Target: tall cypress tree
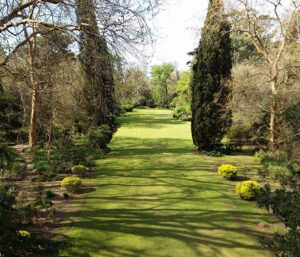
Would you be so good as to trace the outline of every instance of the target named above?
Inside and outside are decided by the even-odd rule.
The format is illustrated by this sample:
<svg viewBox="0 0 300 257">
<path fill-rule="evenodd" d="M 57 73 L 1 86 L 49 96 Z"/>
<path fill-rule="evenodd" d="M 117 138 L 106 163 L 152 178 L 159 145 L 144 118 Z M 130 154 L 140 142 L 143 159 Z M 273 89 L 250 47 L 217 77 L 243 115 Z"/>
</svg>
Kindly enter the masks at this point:
<svg viewBox="0 0 300 257">
<path fill-rule="evenodd" d="M 194 144 L 201 150 L 212 150 L 220 141 L 231 125 L 232 121 L 232 114 L 229 105 L 231 98 L 231 88 L 229 82 L 231 77 L 232 61 L 232 49 L 230 37 L 230 26 L 224 14 L 224 7 L 223 0 L 210 0 L 207 17 L 203 28 L 199 46 L 196 50 L 192 71 L 193 73 L 191 82 L 192 96 L 192 133 Z"/>
<path fill-rule="evenodd" d="M 80 39 L 80 59 L 85 76 L 84 92 L 86 108 L 91 125 L 98 126 L 103 124 L 107 124 L 112 127 L 114 126 L 114 83 L 112 59 L 108 49 L 106 39 L 100 33 L 97 23 L 93 0 L 77 0 L 77 23 L 81 26 Z"/>
</svg>

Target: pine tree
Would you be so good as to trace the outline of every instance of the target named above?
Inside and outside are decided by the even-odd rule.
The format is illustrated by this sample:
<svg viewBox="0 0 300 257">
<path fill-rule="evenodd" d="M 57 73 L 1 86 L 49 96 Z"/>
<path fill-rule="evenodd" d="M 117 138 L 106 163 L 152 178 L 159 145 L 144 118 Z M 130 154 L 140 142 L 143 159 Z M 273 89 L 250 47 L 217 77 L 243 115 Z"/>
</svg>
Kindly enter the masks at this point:
<svg viewBox="0 0 300 257">
<path fill-rule="evenodd" d="M 78 23 L 81 27 L 80 42 L 80 59 L 85 77 L 84 93 L 86 110 L 88 115 L 88 119 L 93 126 L 97 126 L 106 124 L 113 128 L 114 124 L 114 87 L 113 68 L 111 55 L 109 52 L 106 40 L 103 35 L 101 35 L 98 27 L 95 12 L 95 8 L 93 4 L 93 0 L 77 0 L 77 19 Z"/>
<path fill-rule="evenodd" d="M 230 37 L 230 26 L 224 14 L 224 7 L 223 0 L 210 0 L 207 17 L 202 32 L 201 40 L 195 54 L 192 71 L 193 71 L 191 83 L 192 95 L 192 133 L 194 144 L 201 150 L 212 150 L 220 141 L 231 125 L 232 121 L 232 114 L 229 105 L 231 98 L 231 90 L 230 83 L 232 64 L 232 49 Z"/>
</svg>

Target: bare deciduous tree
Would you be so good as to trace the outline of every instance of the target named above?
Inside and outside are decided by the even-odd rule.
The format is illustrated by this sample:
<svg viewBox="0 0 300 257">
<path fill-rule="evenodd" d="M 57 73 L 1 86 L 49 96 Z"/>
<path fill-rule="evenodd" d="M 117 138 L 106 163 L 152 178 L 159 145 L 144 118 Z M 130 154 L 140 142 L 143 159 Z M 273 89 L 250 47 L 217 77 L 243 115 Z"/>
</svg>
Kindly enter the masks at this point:
<svg viewBox="0 0 300 257">
<path fill-rule="evenodd" d="M 6 66 L 10 60 L 20 49 L 28 48 L 27 62 L 30 69 L 30 81 L 29 88 L 31 92 L 31 115 L 30 120 L 29 143 L 32 148 L 37 144 L 37 127 L 39 88 L 40 87 L 36 75 L 36 50 L 38 42 L 37 38 L 43 35 L 57 31 L 62 31 L 69 34 L 75 41 L 79 41 L 80 32 L 88 24 L 82 24 L 76 20 L 76 16 L 77 0 L 8 0 L 4 1 L 0 1 L 0 48 L 5 50 L 5 56 L 0 64 L 0 68 L 8 70 Z M 96 17 L 96 24 L 92 24 L 99 27 L 100 32 L 99 36 L 105 38 L 109 45 L 110 50 L 113 50 L 119 54 L 124 52 L 125 50 L 133 52 L 137 44 L 142 44 L 149 39 L 150 31 L 146 21 L 148 16 L 156 5 L 156 0 L 95 0 L 94 2 Z M 76 45 L 73 50 L 79 49 Z"/>
<path fill-rule="evenodd" d="M 294 68 L 300 66 L 300 59 L 296 60 L 292 63 L 287 64 L 285 59 L 289 48 L 292 43 L 299 44 L 299 24 L 300 4 L 299 0 L 291 0 L 287 1 L 277 0 L 258 0 L 254 1 L 248 0 L 237 0 L 238 6 L 235 6 L 236 10 L 231 14 L 232 22 L 234 25 L 233 29 L 248 36 L 258 52 L 261 56 L 262 67 L 264 67 L 264 72 L 267 79 L 263 85 L 269 88 L 270 96 L 270 110 L 269 133 L 269 147 L 274 150 L 277 146 L 277 118 L 279 114 L 279 103 L 278 96 L 285 88 L 289 79 L 287 76 L 291 73 Z M 281 79 L 285 77 L 285 80 Z"/>
</svg>

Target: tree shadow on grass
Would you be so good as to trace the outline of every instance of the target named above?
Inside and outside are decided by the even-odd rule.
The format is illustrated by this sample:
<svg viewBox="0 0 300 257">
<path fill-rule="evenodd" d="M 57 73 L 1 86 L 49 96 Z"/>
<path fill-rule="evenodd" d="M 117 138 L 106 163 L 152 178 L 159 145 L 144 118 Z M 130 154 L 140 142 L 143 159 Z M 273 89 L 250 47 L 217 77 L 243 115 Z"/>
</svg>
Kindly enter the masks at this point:
<svg viewBox="0 0 300 257">
<path fill-rule="evenodd" d="M 75 193 L 79 195 L 91 193 L 95 191 L 96 191 L 96 189 L 92 187 L 83 187 L 81 188 Z"/>
<path fill-rule="evenodd" d="M 185 247 L 192 256 L 224 256 L 224 250 L 227 254 L 233 252 L 232 256 L 263 256 L 262 248 L 258 242 L 258 237 L 269 235 L 270 231 L 257 226 L 261 220 L 267 220 L 276 223 L 265 213 L 258 214 L 252 203 L 244 203 L 238 197 L 234 196 L 234 182 L 224 181 L 215 174 L 208 171 L 217 169 L 210 161 L 194 157 L 191 140 L 179 138 L 142 138 L 117 136 L 111 146 L 113 151 L 111 155 L 105 157 L 95 171 L 97 178 L 93 186 L 97 190 L 83 196 L 87 204 L 80 213 L 81 219 L 75 219 L 79 213 L 70 209 L 66 211 L 66 216 L 74 221 L 72 225 L 74 231 L 69 238 L 72 245 L 68 247 L 68 257 L 74 256 L 83 257 L 97 256 L 114 257 L 191 257 L 177 252 L 179 248 Z M 148 114 L 136 113 L 120 120 L 126 128 L 160 128 L 172 125 L 180 125 L 184 123 L 170 119 L 170 114 L 161 114 L 157 117 L 150 113 Z M 63 229 L 66 224 L 59 224 Z M 247 254 L 239 254 L 241 250 Z"/>
<path fill-rule="evenodd" d="M 143 238 L 147 240 L 157 237 L 170 239 L 182 242 L 197 254 L 195 256 L 205 256 L 201 250 L 195 247 L 195 245 L 202 247 L 208 248 L 218 256 L 220 248 L 236 249 L 241 248 L 255 251 L 263 249 L 259 244 L 254 245 L 244 240 L 237 240 L 239 234 L 242 238 L 245 235 L 258 238 L 269 234 L 256 231 L 255 229 L 249 229 L 248 226 L 256 227 L 257 223 L 255 213 L 245 212 L 206 210 L 199 209 L 185 210 L 183 214 L 182 209 L 169 209 L 165 209 L 142 211 L 144 210 L 122 209 L 86 211 L 81 215 L 85 218 L 73 225 L 76 228 L 101 232 L 104 235 L 108 233 L 112 234 L 116 233 L 120 236 L 121 233 L 126 241 L 126 235 L 130 239 L 131 236 Z M 145 248 L 143 255 L 139 255 L 141 250 L 134 246 L 114 245 L 110 242 L 114 238 L 99 238 L 96 236 L 89 238 L 76 238 L 77 243 L 79 239 L 81 245 L 94 252 L 101 252 L 101 256 L 113 257 L 155 256 Z M 236 216 L 240 217 L 246 224 L 234 227 L 229 225 L 236 221 Z M 220 230 L 227 231 L 228 235 L 235 235 L 234 238 L 217 235 Z M 70 249 L 70 256 L 87 256 L 81 255 L 75 250 Z"/>
<path fill-rule="evenodd" d="M 184 244 L 197 256 L 205 256 L 207 249 L 215 254 L 210 256 L 222 256 L 219 249 L 247 249 L 254 252 L 263 250 L 259 243 L 250 243 L 246 240 L 238 238 L 248 237 L 256 239 L 270 234 L 266 231 L 262 231 L 257 227 L 260 219 L 267 219 L 267 214 L 258 214 L 252 211 L 242 211 L 226 209 L 222 210 L 211 209 L 206 204 L 210 202 L 228 202 L 237 206 L 241 200 L 226 194 L 221 187 L 228 185 L 224 182 L 210 182 L 187 178 L 188 179 L 165 175 L 160 177 L 130 176 L 115 175 L 111 177 L 117 181 L 119 179 L 128 178 L 128 183 L 98 184 L 101 194 L 91 194 L 86 196 L 84 200 L 89 200 L 98 206 L 90 206 L 81 212 L 81 219 L 73 223 L 73 228 L 87 231 L 86 235 L 69 239 L 75 242 L 75 247 L 69 247 L 68 256 L 90 256 L 78 251 L 78 246 L 83 246 L 90 251 L 106 257 L 130 257 L 143 256 L 156 257 L 152 249 L 150 250 L 146 247 L 137 247 L 131 244 L 123 244 L 117 237 L 122 237 L 124 241 L 137 237 L 144 241 L 160 238 L 163 245 L 164 239 L 176 241 Z M 130 188 L 146 187 L 150 185 L 140 183 L 149 178 L 154 181 L 163 183 L 172 189 L 165 192 L 161 192 L 154 190 L 150 193 L 137 191 L 122 190 L 123 186 Z M 212 189 L 220 192 L 210 197 L 199 197 Z M 105 191 L 106 186 L 112 188 L 116 186 L 121 190 L 113 193 Z M 66 214 L 70 217 L 75 217 L 79 213 L 70 211 Z M 106 203 L 114 203 L 116 207 L 107 209 Z M 185 204 L 188 208 L 177 208 L 181 204 Z M 187 181 L 194 184 L 186 185 Z M 132 178 L 136 179 L 133 184 Z M 227 236 L 223 237 L 225 231 Z M 176 192 L 172 191 L 176 188 Z"/>
<path fill-rule="evenodd" d="M 250 180 L 250 178 L 246 176 L 236 176 L 231 179 L 233 181 L 241 182 Z"/>
</svg>

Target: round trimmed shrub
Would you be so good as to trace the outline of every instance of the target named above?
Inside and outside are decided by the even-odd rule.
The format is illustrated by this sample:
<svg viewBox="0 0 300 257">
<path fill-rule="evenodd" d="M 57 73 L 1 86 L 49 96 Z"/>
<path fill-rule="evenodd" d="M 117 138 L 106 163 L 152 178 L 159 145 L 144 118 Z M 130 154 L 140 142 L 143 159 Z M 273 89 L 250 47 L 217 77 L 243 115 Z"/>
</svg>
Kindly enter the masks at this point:
<svg viewBox="0 0 300 257">
<path fill-rule="evenodd" d="M 260 187 L 259 183 L 255 181 L 250 181 L 244 181 L 236 185 L 236 191 L 237 195 L 239 195 L 242 199 L 247 200 L 254 200 L 255 198 L 256 193 L 260 188 Z"/>
<path fill-rule="evenodd" d="M 88 168 L 83 165 L 76 165 L 71 168 L 72 172 L 72 173 L 81 175 L 81 176 L 85 175 L 85 174 L 88 170 Z"/>
<path fill-rule="evenodd" d="M 235 176 L 236 178 L 237 173 L 237 169 L 236 167 L 232 165 L 227 164 L 225 165 L 221 165 L 218 169 L 218 174 L 222 176 L 222 177 L 227 179 L 229 180 L 234 178 Z"/>
<path fill-rule="evenodd" d="M 65 188 L 67 192 L 74 192 L 78 191 L 81 187 L 82 186 L 82 182 L 80 178 L 73 176 L 69 177 L 67 177 L 63 179 L 61 183 L 61 187 Z"/>
</svg>

